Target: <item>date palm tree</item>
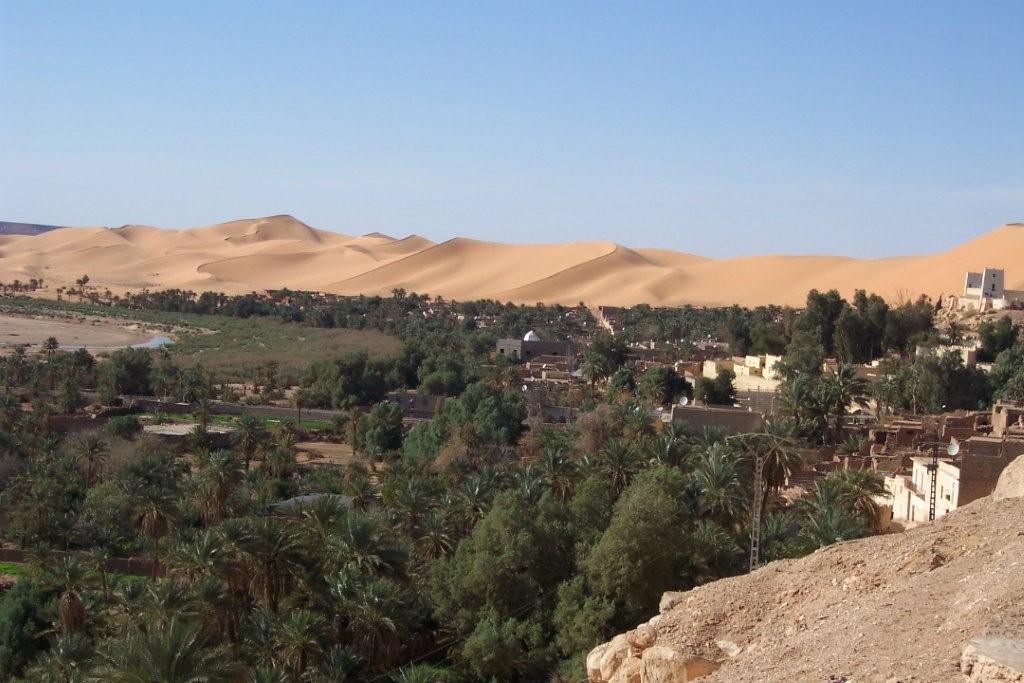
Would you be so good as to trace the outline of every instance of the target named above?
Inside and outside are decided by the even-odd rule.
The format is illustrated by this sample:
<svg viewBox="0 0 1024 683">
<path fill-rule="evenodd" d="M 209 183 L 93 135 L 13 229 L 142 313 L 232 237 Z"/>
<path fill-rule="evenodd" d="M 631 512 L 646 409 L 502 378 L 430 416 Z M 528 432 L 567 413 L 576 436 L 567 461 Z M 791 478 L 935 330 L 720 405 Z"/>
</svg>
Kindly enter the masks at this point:
<svg viewBox="0 0 1024 683">
<path fill-rule="evenodd" d="M 744 518 L 748 504 L 747 493 L 743 486 L 737 464 L 738 457 L 726 443 L 719 442 L 712 445 L 697 462 L 693 475 L 701 497 L 701 505 L 705 512 L 726 528 L 735 528 Z"/>
<path fill-rule="evenodd" d="M 575 483 L 576 469 L 575 463 L 569 458 L 566 449 L 559 444 L 553 444 L 544 447 L 539 465 L 540 475 L 547 488 L 562 501 L 567 500 L 572 494 Z"/>
<path fill-rule="evenodd" d="M 292 673 L 293 679 L 301 679 L 307 668 L 311 659 L 315 658 L 323 651 L 321 635 L 325 629 L 324 620 L 320 616 L 304 610 L 296 610 L 291 612 L 277 625 L 272 642 L 275 658 Z"/>
<path fill-rule="evenodd" d="M 847 407 L 851 405 L 865 405 L 870 387 L 869 382 L 857 374 L 856 369 L 852 364 L 844 363 L 837 367 L 836 371 L 825 378 L 824 386 L 833 414 L 833 439 L 832 443 L 837 444 L 842 440 L 843 432 L 843 420 L 846 414 Z"/>
<path fill-rule="evenodd" d="M 175 617 L 165 627 L 129 632 L 124 639 L 111 641 L 98 655 L 99 663 L 86 679 L 91 683 L 237 683 L 244 670 L 231 656 L 229 649 L 223 646 L 210 647 L 200 628 Z"/>
<path fill-rule="evenodd" d="M 81 595 L 87 583 L 88 572 L 83 563 L 76 557 L 72 555 L 63 555 L 52 568 L 47 570 L 47 583 L 56 588 L 60 596 L 57 604 L 58 626 L 61 631 L 66 634 L 79 634 L 84 632 L 86 624 L 86 607 Z"/>
<path fill-rule="evenodd" d="M 640 463 L 635 450 L 621 439 L 613 439 L 607 443 L 597 456 L 597 464 L 598 470 L 611 486 L 616 494 L 620 493 L 629 485 L 634 475 L 640 469 Z"/>
<path fill-rule="evenodd" d="M 243 455 L 245 472 L 249 470 L 251 460 L 258 451 L 266 446 L 270 438 L 269 433 L 263 421 L 254 415 L 244 415 L 239 419 L 234 438 L 234 445 Z"/>
<path fill-rule="evenodd" d="M 228 504 L 232 496 L 242 482 L 244 474 L 242 464 L 230 450 L 218 450 L 211 454 L 201 470 L 200 476 L 207 495 L 206 504 L 212 519 L 219 521 L 225 519 L 228 513 Z"/>
<path fill-rule="evenodd" d="M 80 464 L 84 464 L 86 472 L 86 481 L 91 486 L 95 481 L 97 469 L 102 465 L 106 458 L 108 451 L 108 444 L 96 433 L 89 433 L 81 438 L 74 449 L 76 461 Z"/>
<path fill-rule="evenodd" d="M 55 639 L 50 648 L 26 673 L 25 679 L 39 683 L 80 683 L 85 680 L 85 673 L 89 668 L 93 652 L 91 643 L 88 638 L 75 634 L 62 634 Z"/>
</svg>

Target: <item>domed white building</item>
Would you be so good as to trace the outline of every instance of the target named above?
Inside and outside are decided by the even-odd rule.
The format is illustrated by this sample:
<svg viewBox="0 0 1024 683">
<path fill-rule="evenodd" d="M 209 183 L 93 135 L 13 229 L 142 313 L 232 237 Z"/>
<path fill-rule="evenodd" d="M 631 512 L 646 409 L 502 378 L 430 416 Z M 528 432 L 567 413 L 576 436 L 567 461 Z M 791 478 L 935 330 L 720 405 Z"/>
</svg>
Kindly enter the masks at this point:
<svg viewBox="0 0 1024 683">
<path fill-rule="evenodd" d="M 496 348 L 497 355 L 517 360 L 529 360 L 538 356 L 552 356 L 566 358 L 572 358 L 574 355 L 572 342 L 566 341 L 545 341 L 535 330 L 530 330 L 521 338 L 507 338 L 498 340 Z"/>
</svg>

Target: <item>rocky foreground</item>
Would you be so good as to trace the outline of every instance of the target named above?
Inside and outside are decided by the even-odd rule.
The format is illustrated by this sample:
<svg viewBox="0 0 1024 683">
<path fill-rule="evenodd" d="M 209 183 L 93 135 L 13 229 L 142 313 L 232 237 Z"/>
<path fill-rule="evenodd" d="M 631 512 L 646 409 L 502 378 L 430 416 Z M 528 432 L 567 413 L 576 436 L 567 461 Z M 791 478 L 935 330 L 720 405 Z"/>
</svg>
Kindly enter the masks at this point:
<svg viewBox="0 0 1024 683">
<path fill-rule="evenodd" d="M 932 523 L 900 533 L 833 545 L 800 560 L 774 562 L 749 575 L 717 581 L 687 592 L 664 594 L 659 614 L 647 623 L 594 649 L 587 658 L 588 677 L 594 683 L 657 683 L 765 681 L 1024 681 L 1024 497 L 1024 456 L 1006 470 L 995 493 Z"/>
</svg>

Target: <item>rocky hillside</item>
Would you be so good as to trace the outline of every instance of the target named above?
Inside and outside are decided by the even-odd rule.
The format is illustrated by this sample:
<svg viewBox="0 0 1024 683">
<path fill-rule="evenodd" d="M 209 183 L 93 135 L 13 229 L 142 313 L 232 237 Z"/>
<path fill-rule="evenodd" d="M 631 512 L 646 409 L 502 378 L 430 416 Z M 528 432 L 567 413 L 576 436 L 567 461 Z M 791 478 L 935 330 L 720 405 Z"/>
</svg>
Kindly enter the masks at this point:
<svg viewBox="0 0 1024 683">
<path fill-rule="evenodd" d="M 54 226 L 0 221 L 0 235 L 26 235 L 31 236 L 38 235 L 53 230 L 59 229 L 58 226 Z"/>
<path fill-rule="evenodd" d="M 963 681 L 1024 681 L 1024 650 L 1019 649 L 1024 636 L 1024 497 L 1024 456 L 1007 469 L 994 496 L 977 501 L 937 521 L 901 533 L 833 545 L 799 560 L 774 562 L 749 575 L 719 581 L 682 593 L 664 594 L 659 614 L 643 626 L 596 648 L 587 659 L 588 677 L 595 683 L 677 683 L 689 680 L 730 682 L 747 681 Z M 1020 671 L 1007 677 L 1006 670 L 988 660 L 986 653 L 995 650 L 994 659 L 1016 661 Z M 965 646 L 979 635 L 983 637 L 965 652 Z"/>
</svg>

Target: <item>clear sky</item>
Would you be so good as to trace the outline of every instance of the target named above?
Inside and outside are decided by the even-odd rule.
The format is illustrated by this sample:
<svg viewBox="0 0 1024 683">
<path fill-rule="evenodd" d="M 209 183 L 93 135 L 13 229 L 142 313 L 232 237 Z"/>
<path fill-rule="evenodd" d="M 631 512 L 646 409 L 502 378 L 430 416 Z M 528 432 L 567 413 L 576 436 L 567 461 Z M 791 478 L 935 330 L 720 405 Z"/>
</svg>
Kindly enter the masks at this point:
<svg viewBox="0 0 1024 683">
<path fill-rule="evenodd" d="M 59 2 L 0 0 L 0 219 L 65 225 L 146 223 L 169 227 L 202 225 L 239 217 L 289 213 L 316 227 L 349 232 L 419 233 L 439 241 L 456 235 L 515 242 L 609 239 L 632 246 L 658 246 L 719 256 L 769 252 L 881 255 L 930 251 L 962 241 L 1004 222 L 1024 220 L 1024 2 L 642 2 Z"/>
</svg>

